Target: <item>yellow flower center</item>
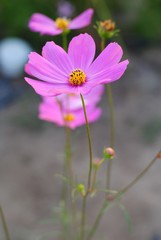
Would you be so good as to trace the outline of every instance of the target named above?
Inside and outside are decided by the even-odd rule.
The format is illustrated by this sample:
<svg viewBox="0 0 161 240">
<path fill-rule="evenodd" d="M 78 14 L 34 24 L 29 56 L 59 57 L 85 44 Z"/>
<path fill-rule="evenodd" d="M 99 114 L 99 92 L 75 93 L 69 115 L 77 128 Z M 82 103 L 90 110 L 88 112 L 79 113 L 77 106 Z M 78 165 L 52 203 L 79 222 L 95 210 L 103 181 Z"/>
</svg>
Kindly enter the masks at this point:
<svg viewBox="0 0 161 240">
<path fill-rule="evenodd" d="M 80 69 L 76 69 L 74 70 L 73 70 L 69 76 L 69 82 L 73 85 L 78 86 L 83 84 L 83 82 L 84 84 L 86 80 L 86 76 L 84 72 Z"/>
<path fill-rule="evenodd" d="M 100 22 L 100 26 L 106 31 L 111 31 L 115 30 L 115 23 L 110 19 L 108 20 L 107 20 Z"/>
<path fill-rule="evenodd" d="M 55 21 L 55 23 L 57 27 L 58 28 L 62 30 L 64 30 L 68 29 L 69 22 L 70 21 L 65 18 L 57 18 Z"/>
<path fill-rule="evenodd" d="M 75 118 L 76 117 L 72 114 L 66 114 L 64 117 L 64 121 L 68 122 L 72 122 Z"/>
</svg>

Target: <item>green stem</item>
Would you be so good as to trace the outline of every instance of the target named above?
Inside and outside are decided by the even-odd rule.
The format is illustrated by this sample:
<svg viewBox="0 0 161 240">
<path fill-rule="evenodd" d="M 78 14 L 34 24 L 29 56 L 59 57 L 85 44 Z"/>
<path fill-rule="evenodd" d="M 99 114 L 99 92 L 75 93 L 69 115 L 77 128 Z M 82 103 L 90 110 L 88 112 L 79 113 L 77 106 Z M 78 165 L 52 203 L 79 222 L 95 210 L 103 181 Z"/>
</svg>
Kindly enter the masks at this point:
<svg viewBox="0 0 161 240">
<path fill-rule="evenodd" d="M 102 206 L 100 210 L 94 223 L 90 231 L 87 236 L 87 240 L 91 240 L 95 233 L 97 228 L 98 228 L 100 222 L 103 214 L 108 206 L 108 202 L 106 201 L 105 201 Z"/>
<path fill-rule="evenodd" d="M 87 116 L 86 109 L 83 96 L 82 95 L 81 93 L 80 95 L 83 109 L 86 122 L 86 126 L 88 139 L 89 151 L 89 155 L 90 159 L 89 164 L 88 181 L 88 186 L 87 191 L 84 197 L 83 196 L 82 211 L 81 225 L 80 234 L 80 239 L 83 240 L 84 238 L 85 227 L 86 215 L 86 203 L 87 197 L 89 193 L 91 190 L 91 183 L 92 167 L 92 143 L 91 138 L 90 129 Z"/>
<path fill-rule="evenodd" d="M 8 229 L 4 214 L 2 208 L 0 204 L 0 216 L 2 223 L 2 224 L 4 231 L 6 240 L 10 240 L 9 232 Z"/>
<path fill-rule="evenodd" d="M 85 231 L 85 227 L 86 213 L 86 204 L 87 200 L 86 202 L 87 198 L 87 194 L 83 197 L 82 208 L 82 212 L 81 210 L 82 214 L 81 220 L 80 235 L 80 240 L 83 240 L 84 238 Z"/>
<path fill-rule="evenodd" d="M 92 192 L 95 188 L 96 183 L 97 169 L 95 169 L 93 177 L 92 188 Z"/>
<path fill-rule="evenodd" d="M 133 181 L 119 191 L 115 197 L 119 196 L 118 195 L 126 193 L 129 189 L 135 185 L 150 168 L 158 159 L 158 157 L 161 153 L 161 149 L 157 154 L 145 168 Z"/>
<path fill-rule="evenodd" d="M 114 120 L 115 122 L 114 115 L 114 110 L 113 101 L 111 85 L 109 84 L 106 85 L 108 100 L 109 104 L 110 120 L 111 129 L 110 136 L 110 147 L 113 148 L 114 148 L 114 144 L 115 130 L 115 125 Z M 111 173 L 112 168 L 112 164 L 113 160 L 109 158 L 107 164 L 107 171 L 106 188 L 109 189 L 110 189 Z"/>
<path fill-rule="evenodd" d="M 64 50 L 67 51 L 67 34 L 65 33 L 62 34 L 63 46 Z"/>
<path fill-rule="evenodd" d="M 110 132 L 111 130 L 110 135 L 110 147 L 113 148 L 114 148 L 115 129 L 115 125 L 114 112 L 113 99 L 111 86 L 112 85 L 108 84 L 106 86 L 108 101 L 109 105 L 110 119 L 110 127 L 111 125 Z M 111 171 L 112 169 L 112 160 L 110 159 L 108 159 L 107 166 L 107 170 L 106 187 L 108 189 L 110 189 Z M 101 48 L 102 52 L 105 47 L 105 40 L 103 37 L 101 40 Z"/>
<path fill-rule="evenodd" d="M 73 175 L 72 162 L 72 158 L 71 143 L 71 131 L 69 127 L 67 126 L 65 127 L 66 135 L 66 139 L 65 144 L 66 142 L 65 150 L 66 154 L 66 158 L 65 163 L 66 161 L 65 165 L 66 163 L 66 175 L 70 180 L 71 184 L 73 180 Z"/>
<path fill-rule="evenodd" d="M 161 153 L 161 149 L 157 154 L 151 161 L 143 171 L 130 183 L 125 187 L 120 190 L 115 196 L 114 194 L 114 200 L 115 200 L 114 202 L 118 199 L 124 194 L 132 187 L 136 184 L 141 177 L 143 177 L 143 176 L 158 159 L 160 157 L 158 157 Z M 112 205 L 113 204 L 109 203 L 106 199 L 102 206 L 93 225 L 87 237 L 87 240 L 90 240 L 94 235 L 98 227 L 104 213 L 106 209 Z"/>
<path fill-rule="evenodd" d="M 82 95 L 81 93 L 80 95 L 81 99 L 84 113 L 85 118 L 86 122 L 86 126 L 88 138 L 89 150 L 89 154 L 90 158 L 89 165 L 88 182 L 88 191 L 90 191 L 91 186 L 91 182 L 92 166 L 92 145 L 91 138 L 90 129 L 87 116 L 86 111 L 86 109 L 83 96 Z"/>
</svg>

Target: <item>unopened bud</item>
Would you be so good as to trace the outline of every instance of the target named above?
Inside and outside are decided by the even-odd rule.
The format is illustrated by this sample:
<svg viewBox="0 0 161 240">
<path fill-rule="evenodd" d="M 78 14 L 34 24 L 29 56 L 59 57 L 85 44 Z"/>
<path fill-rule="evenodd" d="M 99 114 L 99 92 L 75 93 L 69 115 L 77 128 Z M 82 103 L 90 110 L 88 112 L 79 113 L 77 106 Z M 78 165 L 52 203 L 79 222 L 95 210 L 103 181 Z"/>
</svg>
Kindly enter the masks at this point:
<svg viewBox="0 0 161 240">
<path fill-rule="evenodd" d="M 115 155 L 115 153 L 114 149 L 109 147 L 110 148 L 105 148 L 104 151 L 104 157 L 109 159 L 113 159 Z"/>
<path fill-rule="evenodd" d="M 96 170 L 100 167 L 103 162 L 101 159 L 97 158 L 93 160 L 93 166 L 95 170 L 96 168 Z"/>
<path fill-rule="evenodd" d="M 82 184 L 78 184 L 77 187 L 78 192 L 84 197 L 86 193 L 85 190 L 85 186 Z"/>
<path fill-rule="evenodd" d="M 114 22 L 110 19 L 107 20 L 98 22 L 97 25 L 96 30 L 97 28 L 98 34 L 99 34 L 101 38 L 109 39 L 114 36 L 116 36 L 119 31 L 120 30 L 116 29 L 116 27 L 115 22 Z"/>
<path fill-rule="evenodd" d="M 157 156 L 157 158 L 161 159 L 161 152 L 159 152 Z"/>
<path fill-rule="evenodd" d="M 109 194 L 107 197 L 107 201 L 111 202 L 114 201 L 115 197 L 115 195 L 113 194 Z"/>
</svg>

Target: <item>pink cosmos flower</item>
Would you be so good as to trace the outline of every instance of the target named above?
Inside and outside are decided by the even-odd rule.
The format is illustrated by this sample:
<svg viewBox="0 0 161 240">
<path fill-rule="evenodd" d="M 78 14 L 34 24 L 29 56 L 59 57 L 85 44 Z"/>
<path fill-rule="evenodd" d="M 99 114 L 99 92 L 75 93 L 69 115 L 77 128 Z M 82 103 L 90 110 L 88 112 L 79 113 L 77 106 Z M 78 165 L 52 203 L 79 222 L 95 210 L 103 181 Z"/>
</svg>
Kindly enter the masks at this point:
<svg viewBox="0 0 161 240">
<path fill-rule="evenodd" d="M 56 98 L 61 104 L 63 109 L 64 109 L 67 111 L 73 111 L 82 109 L 82 102 L 79 94 L 61 94 L 56 97 Z M 103 92 L 104 92 L 104 86 L 102 85 L 101 85 L 94 87 L 90 92 L 90 93 L 84 95 L 84 100 L 86 107 L 90 105 L 95 105 L 101 100 Z M 51 104 L 55 103 L 55 97 L 43 97 L 43 101 L 48 104 L 53 105 Z"/>
<path fill-rule="evenodd" d="M 34 52 L 30 53 L 28 62 L 25 68 L 26 72 L 32 76 L 32 78 L 24 78 L 35 90 L 39 94 L 43 96 L 52 96 L 64 93 L 78 93 L 83 95 L 87 93 L 93 88 L 98 85 L 102 84 L 106 84 L 118 80 L 122 76 L 126 69 L 129 62 L 126 60 L 120 62 L 123 54 L 122 48 L 116 43 L 110 43 L 101 53 L 97 58 L 93 61 L 95 54 L 95 43 L 93 39 L 90 35 L 86 34 L 81 34 L 72 39 L 69 45 L 67 54 L 61 47 L 57 45 L 53 42 L 47 42 L 42 51 L 42 56 Z M 38 79 L 40 80 L 34 80 L 34 78 Z"/>
<path fill-rule="evenodd" d="M 85 124 L 85 120 L 84 113 L 82 108 L 76 109 L 73 110 L 72 108 L 70 109 L 61 108 L 60 105 L 59 101 L 56 101 L 56 98 L 52 98 L 52 103 L 50 102 L 44 101 L 40 104 L 39 109 L 39 119 L 47 121 L 52 122 L 60 126 L 67 126 L 72 129 L 76 129 L 75 128 Z M 101 109 L 93 105 L 89 105 L 86 109 L 89 123 L 96 121 L 100 116 L 101 114 Z"/>
<path fill-rule="evenodd" d="M 92 17 L 94 12 L 93 9 L 87 9 L 87 10 L 83 12 L 72 20 L 70 20 L 66 18 L 57 18 L 55 21 L 48 17 L 40 13 L 36 13 L 32 15 L 29 21 L 29 23 L 28 25 L 30 29 L 31 30 L 35 32 L 40 32 L 41 35 L 47 34 L 48 35 L 52 35 L 52 36 L 60 34 L 65 31 L 67 30 L 78 29 L 88 26 L 91 22 Z"/>
</svg>

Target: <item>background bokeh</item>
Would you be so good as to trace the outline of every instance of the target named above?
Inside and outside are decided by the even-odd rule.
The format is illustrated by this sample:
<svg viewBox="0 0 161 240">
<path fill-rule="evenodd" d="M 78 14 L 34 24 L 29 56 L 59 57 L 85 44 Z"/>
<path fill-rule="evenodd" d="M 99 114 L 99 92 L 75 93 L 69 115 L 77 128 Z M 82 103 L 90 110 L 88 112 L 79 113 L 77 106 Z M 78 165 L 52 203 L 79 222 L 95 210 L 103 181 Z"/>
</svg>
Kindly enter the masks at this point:
<svg viewBox="0 0 161 240">
<path fill-rule="evenodd" d="M 40 121 L 37 116 L 40 99 L 23 79 L 23 66 L 27 58 L 27 52 L 33 49 L 39 52 L 46 41 L 53 40 L 61 45 L 62 41 L 61 36 L 41 36 L 37 33 L 30 32 L 27 26 L 30 16 L 35 12 L 40 12 L 54 19 L 60 15 L 62 16 L 66 14 L 70 17 L 76 16 L 88 7 L 95 7 L 95 13 L 92 26 L 99 20 L 103 20 L 110 17 L 115 21 L 117 26 L 121 31 L 119 36 L 113 39 L 122 45 L 129 60 L 130 64 L 127 71 L 121 80 L 112 84 L 115 107 L 116 137 L 116 160 L 114 160 L 112 184 L 113 188 L 117 189 L 125 185 L 135 177 L 153 157 L 160 148 L 161 144 L 161 29 L 161 0 L 81 0 L 66 1 L 54 0 L 1 0 L 0 6 L 0 130 L 0 202 L 3 206 L 11 235 L 13 240 L 46 239 L 59 239 L 51 235 L 57 230 L 57 225 L 47 220 L 53 216 L 53 207 L 58 205 L 62 181 L 56 177 L 54 173 L 62 173 L 62 166 L 64 133 L 63 129 L 51 124 Z M 147 240 L 161 240 L 161 185 L 160 174 L 161 164 L 159 160 L 147 174 L 127 195 L 123 200 L 132 218 L 133 227 L 130 233 L 119 208 L 111 209 L 108 215 L 102 220 L 98 235 L 105 239 L 134 240 L 138 239 Z M 86 178 L 88 156 L 88 152 L 85 128 L 81 127 L 73 133 L 73 152 L 74 168 L 80 181 Z M 101 104 L 103 111 L 101 119 L 96 123 L 91 125 L 92 137 L 94 146 L 93 150 L 95 158 L 101 156 L 103 147 L 108 145 L 109 121 L 107 100 L 105 94 Z M 90 224 L 100 206 L 101 196 L 89 200 L 89 206 L 88 223 Z M 100 40 L 94 28 L 91 26 L 84 29 L 70 33 L 68 40 L 76 34 L 87 31 L 94 37 L 99 51 Z M 25 43 L 19 42 L 6 46 L 6 40 L 24 40 Z M 0 239 L 5 239 L 0 225 Z M 98 177 L 103 181 L 104 170 Z M 18 64 L 18 59 L 22 59 L 19 67 L 14 63 Z M 11 50 L 14 49 L 19 49 L 17 53 Z M 20 55 L 24 52 L 25 57 Z M 5 46 L 7 50 L 4 55 Z"/>
</svg>

